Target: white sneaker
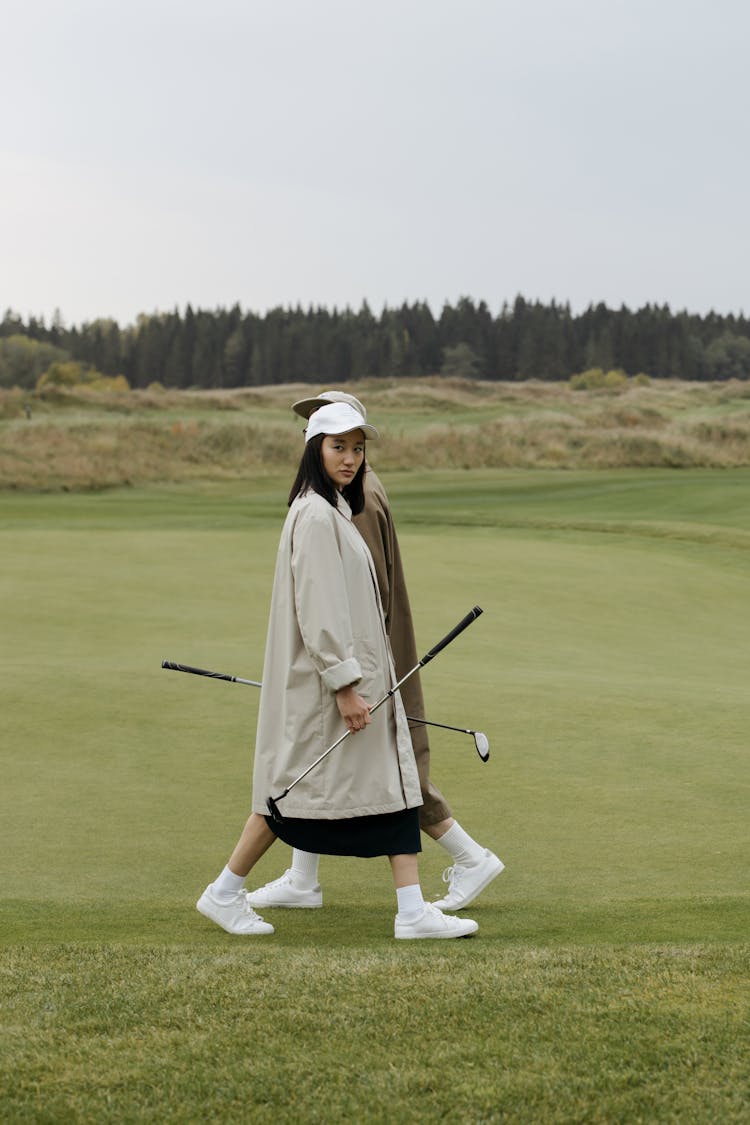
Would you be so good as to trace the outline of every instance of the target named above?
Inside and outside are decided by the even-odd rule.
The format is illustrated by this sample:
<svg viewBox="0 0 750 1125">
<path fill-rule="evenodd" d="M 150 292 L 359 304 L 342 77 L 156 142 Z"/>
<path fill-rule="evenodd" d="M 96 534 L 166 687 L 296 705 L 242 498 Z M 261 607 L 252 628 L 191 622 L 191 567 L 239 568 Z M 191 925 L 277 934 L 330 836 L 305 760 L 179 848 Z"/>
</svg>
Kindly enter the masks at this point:
<svg viewBox="0 0 750 1125">
<path fill-rule="evenodd" d="M 198 911 L 231 934 L 274 934 L 274 927 L 265 921 L 253 910 L 248 901 L 246 892 L 242 889 L 227 903 L 219 901 L 213 896 L 212 885 L 209 885 L 199 899 L 196 905 Z"/>
<path fill-rule="evenodd" d="M 468 906 L 504 869 L 504 864 L 496 855 L 487 849 L 484 849 L 484 856 L 478 864 L 469 867 L 457 865 L 445 869 L 442 878 L 449 886 L 448 893 L 432 905 L 444 910 L 457 910 Z"/>
<path fill-rule="evenodd" d="M 253 891 L 247 892 L 247 899 L 251 906 L 265 908 L 273 907 L 292 908 L 320 908 L 323 904 L 322 890 L 319 884 L 310 889 L 301 889 L 295 886 L 292 880 L 292 870 L 288 869 L 281 877 Z"/>
<path fill-rule="evenodd" d="M 414 922 L 402 922 L 396 915 L 394 934 L 396 939 L 443 939 L 467 937 L 478 931 L 478 924 L 472 920 L 444 914 L 432 904 L 426 904 L 422 913 Z"/>
</svg>

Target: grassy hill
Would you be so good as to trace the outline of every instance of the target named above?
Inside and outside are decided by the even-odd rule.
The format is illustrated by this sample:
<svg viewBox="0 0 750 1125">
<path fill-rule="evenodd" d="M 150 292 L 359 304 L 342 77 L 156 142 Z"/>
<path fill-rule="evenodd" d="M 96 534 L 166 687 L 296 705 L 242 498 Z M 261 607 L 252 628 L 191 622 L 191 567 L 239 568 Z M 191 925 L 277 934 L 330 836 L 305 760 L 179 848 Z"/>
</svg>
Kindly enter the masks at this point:
<svg viewBox="0 0 750 1125">
<path fill-rule="evenodd" d="M 750 464 L 750 383 L 697 384 L 660 380 L 644 386 L 631 380 L 609 388 L 575 390 L 570 385 L 534 382 L 514 384 L 424 378 L 364 381 L 347 387 L 365 401 L 372 421 L 383 430 L 377 450 L 377 465 L 384 470 L 431 468 L 507 468 L 736 467 Z M 29 398 L 15 391 L 0 391 L 0 489 L 90 489 L 157 482 L 236 479 L 287 470 L 298 458 L 302 424 L 288 409 L 294 400 L 316 392 L 318 387 L 295 385 L 230 391 L 113 393 L 50 388 Z"/>
</svg>

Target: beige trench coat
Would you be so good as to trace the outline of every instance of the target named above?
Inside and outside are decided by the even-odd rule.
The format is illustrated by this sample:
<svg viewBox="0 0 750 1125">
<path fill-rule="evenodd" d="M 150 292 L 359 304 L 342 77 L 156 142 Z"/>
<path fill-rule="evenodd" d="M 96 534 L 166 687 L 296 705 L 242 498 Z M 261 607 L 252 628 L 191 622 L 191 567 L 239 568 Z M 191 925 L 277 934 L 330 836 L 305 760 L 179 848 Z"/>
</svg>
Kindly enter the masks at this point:
<svg viewBox="0 0 750 1125">
<path fill-rule="evenodd" d="M 253 811 L 266 814 L 266 797 L 278 795 L 346 730 L 336 704 L 335 691 L 353 683 L 371 705 L 383 697 L 396 681 L 370 552 L 352 522 L 350 508 L 340 496 L 337 509 L 313 491 L 293 501 L 285 522 L 278 551 L 263 672 L 253 778 Z M 287 795 L 279 807 L 286 817 L 337 819 L 393 812 L 422 805 L 420 787 L 408 726 L 399 693 L 377 710 L 367 728 L 349 737 Z"/>
</svg>

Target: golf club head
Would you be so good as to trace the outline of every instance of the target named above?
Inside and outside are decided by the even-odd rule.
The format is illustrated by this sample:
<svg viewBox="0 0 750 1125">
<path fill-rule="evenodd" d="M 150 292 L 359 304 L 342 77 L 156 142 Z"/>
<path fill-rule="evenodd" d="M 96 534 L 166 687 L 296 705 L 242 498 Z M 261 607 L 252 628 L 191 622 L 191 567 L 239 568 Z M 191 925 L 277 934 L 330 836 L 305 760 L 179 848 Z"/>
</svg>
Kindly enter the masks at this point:
<svg viewBox="0 0 750 1125">
<path fill-rule="evenodd" d="M 269 797 L 266 802 L 269 813 L 272 819 L 279 824 L 283 823 L 284 818 L 280 811 L 276 802 L 272 797 Z"/>
<path fill-rule="evenodd" d="M 490 746 L 486 734 L 476 731 L 474 734 L 475 745 L 480 758 L 485 764 L 488 760 L 490 755 Z"/>
</svg>

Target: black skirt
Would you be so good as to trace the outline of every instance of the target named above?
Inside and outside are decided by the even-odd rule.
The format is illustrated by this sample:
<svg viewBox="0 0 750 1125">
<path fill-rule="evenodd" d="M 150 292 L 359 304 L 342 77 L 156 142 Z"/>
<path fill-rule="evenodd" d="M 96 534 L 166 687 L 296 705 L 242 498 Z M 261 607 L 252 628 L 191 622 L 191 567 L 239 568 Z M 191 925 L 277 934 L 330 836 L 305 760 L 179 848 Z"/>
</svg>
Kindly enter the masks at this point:
<svg viewBox="0 0 750 1125">
<path fill-rule="evenodd" d="M 421 851 L 418 808 L 390 813 L 334 820 L 322 819 L 285 818 L 281 823 L 269 816 L 265 818 L 271 830 L 288 845 L 306 852 L 343 856 L 370 857 L 385 855 L 415 854 Z"/>
</svg>

